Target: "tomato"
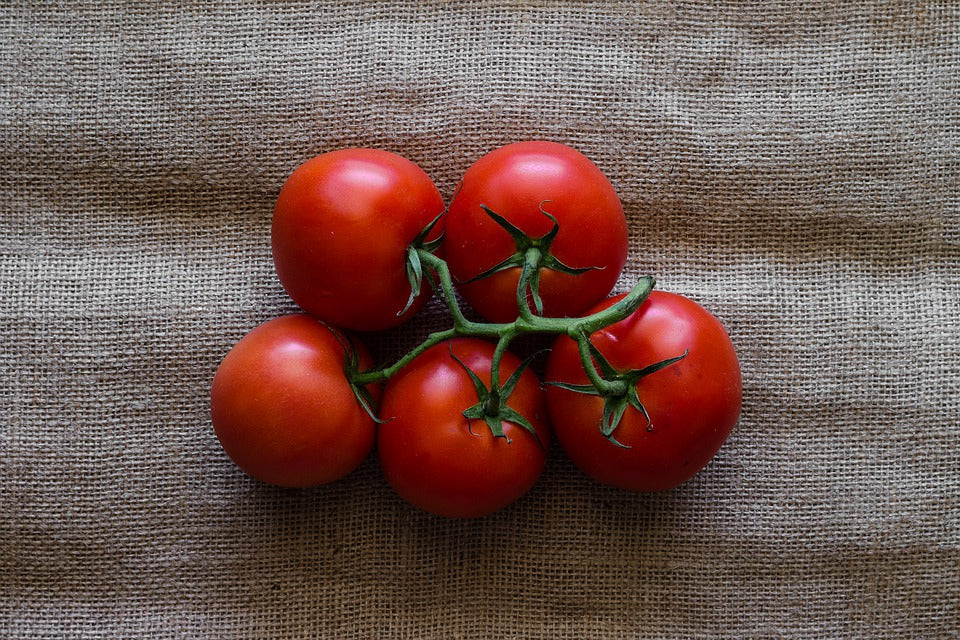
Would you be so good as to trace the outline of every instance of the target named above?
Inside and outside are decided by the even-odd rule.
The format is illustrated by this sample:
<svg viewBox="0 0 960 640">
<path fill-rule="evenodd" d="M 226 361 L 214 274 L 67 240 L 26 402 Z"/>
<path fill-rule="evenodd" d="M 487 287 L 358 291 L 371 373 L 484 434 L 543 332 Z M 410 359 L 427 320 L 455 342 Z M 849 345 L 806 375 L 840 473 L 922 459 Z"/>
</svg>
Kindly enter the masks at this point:
<svg viewBox="0 0 960 640">
<path fill-rule="evenodd" d="M 214 430 L 228 456 L 248 474 L 264 482 L 291 487 L 304 487 L 331 482 L 344 476 L 358 466 L 370 454 L 375 438 L 375 423 L 358 401 L 346 377 L 344 336 L 317 320 L 302 313 L 273 319 L 252 330 L 229 351 L 216 372 L 211 389 L 211 413 Z M 354 342 L 360 366 L 370 366 L 370 356 L 361 344 Z"/>
<path fill-rule="evenodd" d="M 549 233 L 554 222 L 541 212 L 541 208 L 556 219 L 560 229 L 550 247 L 551 254 L 567 267 L 590 270 L 577 276 L 552 269 L 542 269 L 539 288 L 543 303 L 543 315 L 557 317 L 574 316 L 606 297 L 616 283 L 625 264 L 628 247 L 628 230 L 622 206 L 612 185 L 599 169 L 583 154 L 562 144 L 544 141 L 529 141 L 511 144 L 497 149 L 477 160 L 466 172 L 448 211 L 444 244 L 444 255 L 466 301 L 483 316 L 494 322 L 510 322 L 518 316 L 516 297 L 520 268 L 514 267 L 479 280 L 469 281 L 507 259 L 517 248 L 514 239 L 482 209 L 483 204 L 531 237 L 542 237 Z"/>
<path fill-rule="evenodd" d="M 590 477 L 612 486 L 635 491 L 652 491 L 672 488 L 691 478 L 717 453 L 737 421 L 741 406 L 741 373 L 736 354 L 726 330 L 716 318 L 694 301 L 673 293 L 654 291 L 634 314 L 592 335 L 591 340 L 605 359 L 619 372 L 641 368 L 687 353 L 684 358 L 642 378 L 637 385 L 638 397 L 650 416 L 650 423 L 635 407 L 628 407 L 612 437 L 624 446 L 618 446 L 602 434 L 599 425 L 603 411 L 603 398 L 547 386 L 547 405 L 557 439 L 572 462 Z M 557 339 L 547 364 L 546 380 L 577 384 L 588 383 L 574 340 L 564 336 Z M 591 311 L 599 311 L 623 297 L 615 296 Z"/>
<path fill-rule="evenodd" d="M 284 183 L 276 203 L 272 224 L 272 249 L 276 271 L 285 290 L 303 310 L 341 328 L 366 331 L 386 329 L 405 321 L 422 307 L 431 293 L 427 285 L 411 307 L 399 317 L 411 294 L 406 268 L 407 247 L 430 222 L 444 211 L 443 199 L 431 179 L 413 162 L 390 152 L 371 149 L 345 149 L 326 153 L 301 164 Z M 429 238 L 437 238 L 442 231 L 439 225 Z"/>
<path fill-rule="evenodd" d="M 430 347 L 386 383 L 380 407 L 380 416 L 387 421 L 380 426 L 377 446 L 381 467 L 389 483 L 400 497 L 419 508 L 438 515 L 454 518 L 482 517 L 503 508 L 528 492 L 542 472 L 551 436 L 539 380 L 531 370 L 525 369 L 505 404 L 527 418 L 537 437 L 517 423 L 502 422 L 505 437 L 494 437 L 485 420 L 465 418 L 463 412 L 478 402 L 478 393 L 463 365 L 469 367 L 484 384 L 489 386 L 494 344 L 475 338 L 462 338 Z M 521 363 L 516 356 L 507 352 L 500 363 L 501 386 L 512 376 Z"/>
</svg>

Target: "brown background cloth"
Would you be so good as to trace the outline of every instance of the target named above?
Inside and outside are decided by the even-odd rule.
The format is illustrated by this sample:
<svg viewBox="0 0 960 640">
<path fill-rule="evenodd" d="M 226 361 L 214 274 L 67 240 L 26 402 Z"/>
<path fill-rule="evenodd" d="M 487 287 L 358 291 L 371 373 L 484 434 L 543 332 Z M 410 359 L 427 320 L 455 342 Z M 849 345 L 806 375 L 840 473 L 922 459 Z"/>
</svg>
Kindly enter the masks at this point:
<svg viewBox="0 0 960 640">
<path fill-rule="evenodd" d="M 3 3 L 0 19 L 0 638 L 957 638 L 960 622 L 960 2 L 691 1 L 622 2 Z M 374 456 L 344 481 L 306 492 L 271 488 L 245 477 L 221 452 L 208 419 L 208 383 L 228 347 L 260 322 L 295 309 L 274 277 L 268 228 L 277 191 L 294 166 L 319 152 L 355 145 L 389 148 L 421 164 L 448 199 L 460 175 L 477 157 L 501 144 L 534 137 L 562 141 L 586 153 L 607 173 L 623 200 L 631 231 L 631 257 L 618 291 L 643 274 L 700 302 L 727 324 L 744 370 L 744 410 L 737 429 L 711 466 L 676 491 L 641 496 L 600 487 L 584 477 L 554 448 L 540 484 L 522 501 L 487 520 L 450 522 L 406 507 L 382 480 Z M 369 340 L 385 358 L 449 321 L 434 303 L 414 325 Z"/>
</svg>

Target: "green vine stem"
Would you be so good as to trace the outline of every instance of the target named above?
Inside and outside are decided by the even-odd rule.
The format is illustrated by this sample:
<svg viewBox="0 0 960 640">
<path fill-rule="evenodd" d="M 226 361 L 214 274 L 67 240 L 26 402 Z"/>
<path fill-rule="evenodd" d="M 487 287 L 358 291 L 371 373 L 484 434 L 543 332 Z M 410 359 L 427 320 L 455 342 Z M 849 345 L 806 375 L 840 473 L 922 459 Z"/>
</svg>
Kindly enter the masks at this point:
<svg viewBox="0 0 960 640">
<path fill-rule="evenodd" d="M 510 343 L 518 337 L 531 334 L 568 335 L 578 343 L 583 364 L 591 382 L 601 395 L 624 394 L 624 382 L 617 380 L 605 380 L 597 370 L 589 351 L 589 336 L 598 330 L 622 320 L 634 312 L 646 299 L 655 284 L 651 276 L 643 276 L 622 300 L 603 310 L 583 317 L 569 318 L 554 318 L 535 315 L 531 309 L 527 297 L 530 281 L 537 276 L 542 264 L 539 250 L 532 248 L 526 254 L 517 289 L 518 318 L 510 323 L 493 323 L 477 322 L 467 319 L 456 300 L 454 283 L 447 263 L 426 248 L 413 248 L 420 263 L 436 276 L 429 279 L 439 290 L 452 317 L 453 327 L 432 333 L 420 344 L 389 366 L 379 369 L 353 372 L 351 382 L 358 387 L 372 383 L 385 382 L 429 348 L 456 337 L 477 337 L 496 341 L 496 347 L 491 366 L 491 395 L 486 410 L 495 414 L 504 398 L 500 396 L 499 374 L 500 362 Z"/>
</svg>

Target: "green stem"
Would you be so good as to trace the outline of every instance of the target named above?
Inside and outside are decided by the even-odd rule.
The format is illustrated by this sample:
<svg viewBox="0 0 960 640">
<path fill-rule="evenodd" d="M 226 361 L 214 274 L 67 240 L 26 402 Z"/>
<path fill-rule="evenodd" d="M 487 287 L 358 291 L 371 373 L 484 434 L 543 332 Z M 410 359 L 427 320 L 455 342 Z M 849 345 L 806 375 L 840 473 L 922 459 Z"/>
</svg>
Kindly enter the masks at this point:
<svg viewBox="0 0 960 640">
<path fill-rule="evenodd" d="M 567 334 L 575 339 L 581 334 L 589 335 L 600 329 L 620 321 L 627 317 L 639 308 L 648 297 L 654 286 L 654 279 L 650 276 L 643 276 L 621 300 L 600 312 L 578 319 L 573 319 Z"/>
<path fill-rule="evenodd" d="M 420 344 L 390 366 L 380 369 L 357 372 L 351 378 L 353 384 L 361 386 L 373 383 L 385 382 L 420 355 L 431 347 L 460 335 L 454 327 L 443 331 L 432 333 Z"/>
<path fill-rule="evenodd" d="M 451 315 L 455 327 L 470 327 L 480 323 L 473 323 L 465 317 L 456 300 L 455 289 L 448 265 L 445 261 L 429 251 L 422 249 L 417 249 L 422 264 L 434 271 L 439 279 L 440 291 Z"/>
<path fill-rule="evenodd" d="M 500 369 L 503 356 L 512 340 L 516 338 L 518 334 L 514 329 L 508 329 L 498 340 L 491 360 L 490 385 L 490 391 L 491 391 L 486 409 L 488 415 L 496 415 L 499 413 L 501 397 L 499 392 L 500 386 Z"/>
<path fill-rule="evenodd" d="M 516 294 L 516 298 L 519 311 L 519 318 L 526 320 L 532 320 L 534 316 L 529 304 L 528 295 L 539 295 L 531 286 L 531 280 L 537 277 L 541 265 L 542 253 L 537 247 L 531 247 L 524 255 L 524 262 L 519 279 Z"/>
<path fill-rule="evenodd" d="M 432 333 L 420 344 L 391 365 L 384 368 L 354 373 L 351 379 L 353 383 L 360 386 L 388 380 L 426 350 L 438 344 L 456 337 L 469 336 L 493 340 L 497 343 L 491 367 L 491 390 L 499 390 L 499 372 L 501 360 L 510 343 L 518 337 L 531 334 L 548 334 L 567 335 L 577 341 L 584 367 L 591 381 L 599 391 L 617 392 L 612 386 L 620 382 L 603 380 L 592 361 L 587 341 L 590 334 L 625 318 L 635 311 L 646 299 L 653 287 L 653 278 L 645 275 L 622 300 L 599 312 L 580 318 L 552 318 L 534 315 L 527 300 L 527 288 L 535 268 L 539 268 L 539 250 L 528 251 L 518 287 L 517 298 L 520 316 L 512 323 L 491 323 L 475 322 L 466 318 L 457 301 L 452 277 L 446 262 L 426 249 L 418 248 L 417 252 L 423 265 L 435 273 L 439 282 L 438 287 L 452 317 L 453 325 L 450 329 Z"/>
</svg>

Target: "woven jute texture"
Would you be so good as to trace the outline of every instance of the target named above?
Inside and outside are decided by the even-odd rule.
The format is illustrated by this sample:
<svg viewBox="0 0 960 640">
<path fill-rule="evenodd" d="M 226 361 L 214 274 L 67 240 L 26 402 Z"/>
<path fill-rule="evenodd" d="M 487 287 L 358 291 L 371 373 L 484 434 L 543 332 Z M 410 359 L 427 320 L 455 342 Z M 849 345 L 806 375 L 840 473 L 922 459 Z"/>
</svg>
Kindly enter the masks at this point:
<svg viewBox="0 0 960 640">
<path fill-rule="evenodd" d="M 960 612 L 960 3 L 891 1 L 376 2 L 4 3 L 0 11 L 0 630 L 1 638 L 337 638 L 958 638 Z M 418 512 L 393 495 L 373 457 L 342 482 L 306 491 L 276 489 L 248 478 L 222 453 L 209 422 L 209 384 L 220 359 L 243 334 L 269 318 L 296 310 L 275 277 L 268 242 L 273 203 L 286 176 L 303 160 L 326 150 L 359 145 L 393 150 L 421 164 L 448 199 L 469 163 L 499 145 L 527 138 L 566 142 L 592 158 L 617 187 L 629 219 L 632 253 L 618 291 L 649 272 L 662 288 L 691 296 L 723 320 L 737 346 L 744 374 L 744 409 L 734 434 L 706 470 L 676 490 L 646 496 L 604 488 L 583 477 L 555 446 L 541 480 L 526 498 L 488 519 L 453 522 Z M 435 302 L 410 326 L 368 339 L 377 355 L 388 358 L 449 321 Z"/>
</svg>

